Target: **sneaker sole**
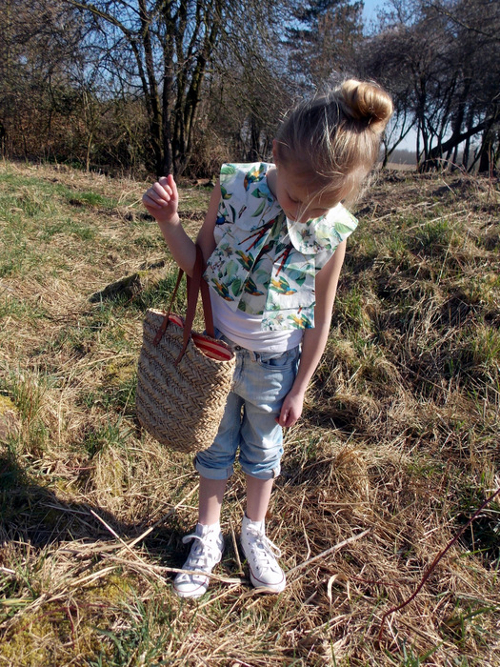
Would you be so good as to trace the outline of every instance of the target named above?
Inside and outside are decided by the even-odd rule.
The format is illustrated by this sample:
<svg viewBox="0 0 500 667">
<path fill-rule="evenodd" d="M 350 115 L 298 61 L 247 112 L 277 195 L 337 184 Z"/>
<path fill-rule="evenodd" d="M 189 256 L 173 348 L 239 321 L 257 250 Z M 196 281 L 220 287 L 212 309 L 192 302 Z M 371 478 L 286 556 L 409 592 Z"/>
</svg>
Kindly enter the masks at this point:
<svg viewBox="0 0 500 667">
<path fill-rule="evenodd" d="M 203 596 L 207 591 L 207 589 L 203 590 L 200 592 L 184 592 L 179 590 L 173 586 L 173 592 L 179 597 L 185 599 L 197 599 Z"/>
<path fill-rule="evenodd" d="M 250 569 L 250 580 L 256 591 L 265 594 L 279 594 L 285 589 L 286 585 L 286 578 L 284 575 L 282 581 L 275 584 L 268 584 L 261 581 L 254 576 Z"/>
<path fill-rule="evenodd" d="M 270 588 L 267 586 L 255 586 L 254 584 L 254 589 L 253 587 L 254 592 L 259 594 L 266 595 L 276 595 L 280 594 L 284 590 L 286 586 L 284 584 L 282 587 L 278 588 Z"/>
</svg>

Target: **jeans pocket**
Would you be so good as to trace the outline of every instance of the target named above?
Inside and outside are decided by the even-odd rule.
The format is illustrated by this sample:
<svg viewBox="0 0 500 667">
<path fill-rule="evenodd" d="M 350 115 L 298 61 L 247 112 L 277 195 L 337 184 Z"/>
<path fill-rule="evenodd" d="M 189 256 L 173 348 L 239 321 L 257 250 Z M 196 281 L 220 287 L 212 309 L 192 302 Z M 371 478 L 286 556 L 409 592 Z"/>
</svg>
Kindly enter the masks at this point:
<svg viewBox="0 0 500 667">
<path fill-rule="evenodd" d="M 277 355 L 272 353 L 261 353 L 258 357 L 258 362 L 261 367 L 272 370 L 274 369 L 281 370 L 293 367 L 297 363 L 299 356 L 299 345 L 295 348 L 293 348 Z"/>
</svg>

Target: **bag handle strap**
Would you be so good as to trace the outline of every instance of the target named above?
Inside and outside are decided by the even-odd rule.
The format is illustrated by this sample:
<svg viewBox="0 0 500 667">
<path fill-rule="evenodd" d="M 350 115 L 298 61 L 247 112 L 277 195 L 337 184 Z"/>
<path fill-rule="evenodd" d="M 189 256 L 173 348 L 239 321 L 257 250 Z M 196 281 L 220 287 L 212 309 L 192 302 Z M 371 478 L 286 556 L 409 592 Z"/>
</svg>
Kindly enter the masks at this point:
<svg viewBox="0 0 500 667">
<path fill-rule="evenodd" d="M 205 328 L 209 336 L 215 337 L 212 310 L 208 285 L 203 277 L 205 268 L 205 264 L 202 251 L 200 246 L 196 243 L 196 259 L 192 277 L 187 277 L 188 290 L 187 299 L 188 304 L 187 308 L 185 326 L 190 336 L 194 320 L 199 293 L 201 292 L 203 309 L 204 314 Z"/>
<path fill-rule="evenodd" d="M 196 258 L 192 277 L 187 276 L 187 307 L 183 335 L 183 346 L 175 364 L 178 364 L 185 352 L 190 338 L 197 306 L 198 296 L 201 291 L 205 324 L 205 328 L 207 332 L 211 337 L 215 337 L 212 309 L 208 285 L 203 277 L 205 268 L 205 264 L 201 247 L 195 243 L 196 253 Z M 184 271 L 179 268 L 176 284 L 172 294 L 167 312 L 159 329 L 154 339 L 153 344 L 158 345 L 168 326 L 169 318 L 173 305 Z"/>
</svg>

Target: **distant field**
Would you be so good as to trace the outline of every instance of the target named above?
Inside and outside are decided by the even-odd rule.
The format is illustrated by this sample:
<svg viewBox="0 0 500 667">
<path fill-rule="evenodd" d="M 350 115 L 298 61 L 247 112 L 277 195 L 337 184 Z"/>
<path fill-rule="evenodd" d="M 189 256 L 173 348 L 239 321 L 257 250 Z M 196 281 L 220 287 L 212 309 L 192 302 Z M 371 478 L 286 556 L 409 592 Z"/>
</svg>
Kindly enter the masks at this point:
<svg viewBox="0 0 500 667">
<path fill-rule="evenodd" d="M 413 171 L 417 170 L 416 169 L 416 165 L 411 164 L 393 163 L 392 162 L 387 164 L 387 169 L 390 170 Z"/>
<path fill-rule="evenodd" d="M 269 537 L 281 548 L 289 585 L 279 597 L 257 595 L 249 584 L 247 567 L 236 547 L 245 493 L 240 471 L 230 481 L 222 518 L 227 550 L 208 594 L 198 602 L 182 602 L 171 593 L 172 569 L 181 567 L 187 552 L 181 538 L 196 522 L 197 480 L 190 458 L 165 450 L 137 428 L 134 406 L 136 370 L 144 311 L 167 303 L 177 271 L 155 224 L 144 212 L 139 201 L 147 184 L 43 166 L 0 163 L 0 664 L 10 667 L 129 666 L 292 667 L 416 665 L 498 667 L 500 663 L 500 504 L 498 495 L 431 571 L 429 566 L 480 506 L 500 487 L 500 190 L 497 182 L 452 174 L 419 175 L 398 167 L 383 174 L 358 206 L 359 228 L 350 240 L 326 352 L 309 391 L 303 420 L 287 432 L 282 476 L 278 477 L 268 520 Z M 190 235 L 199 229 L 210 193 L 206 187 L 181 190 L 181 214 Z M 383 616 L 406 601 L 423 581 L 415 600 L 388 616 L 379 638 Z"/>
</svg>

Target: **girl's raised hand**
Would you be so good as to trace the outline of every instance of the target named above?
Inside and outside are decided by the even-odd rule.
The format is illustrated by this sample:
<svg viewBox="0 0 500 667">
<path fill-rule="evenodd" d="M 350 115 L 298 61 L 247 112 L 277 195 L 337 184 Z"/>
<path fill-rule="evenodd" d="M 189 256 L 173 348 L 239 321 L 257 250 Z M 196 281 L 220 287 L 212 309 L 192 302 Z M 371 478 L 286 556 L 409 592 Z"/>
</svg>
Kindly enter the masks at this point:
<svg viewBox="0 0 500 667">
<path fill-rule="evenodd" d="M 178 204 L 179 198 L 176 185 L 172 175 L 166 177 L 162 177 L 147 190 L 142 199 L 144 205 L 150 214 L 156 219 L 159 224 L 178 224 L 179 220 L 178 213 Z"/>
</svg>

